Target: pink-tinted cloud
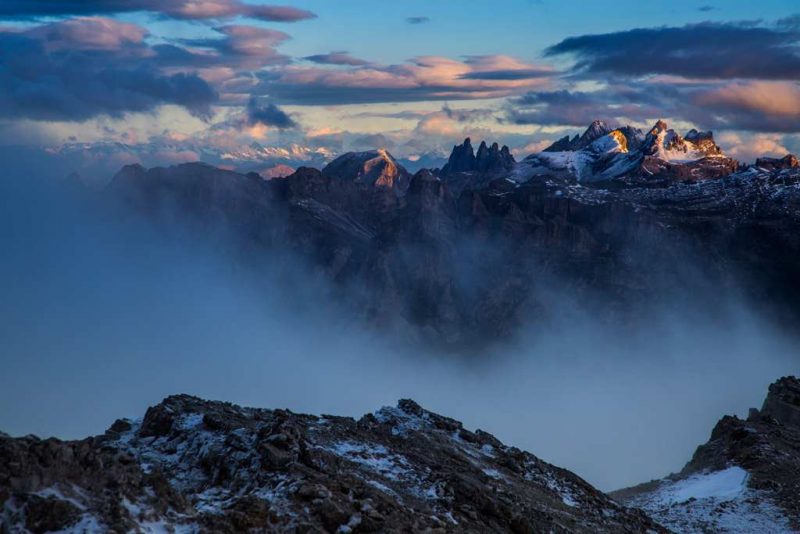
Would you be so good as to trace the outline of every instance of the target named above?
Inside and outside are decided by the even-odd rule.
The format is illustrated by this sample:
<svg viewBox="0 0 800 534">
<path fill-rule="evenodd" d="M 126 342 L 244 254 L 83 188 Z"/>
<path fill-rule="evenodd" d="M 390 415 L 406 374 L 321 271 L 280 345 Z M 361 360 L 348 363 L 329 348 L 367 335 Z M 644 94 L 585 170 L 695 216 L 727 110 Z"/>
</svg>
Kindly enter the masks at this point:
<svg viewBox="0 0 800 534">
<path fill-rule="evenodd" d="M 300 66 L 290 66 L 266 76 L 263 90 L 278 97 L 284 102 L 303 104 L 337 104 L 379 102 L 396 102 L 430 100 L 495 98 L 516 94 L 532 88 L 547 86 L 552 80 L 547 76 L 504 77 L 470 78 L 473 74 L 514 70 L 529 72 L 533 70 L 546 71 L 546 67 L 527 64 L 507 56 L 490 56 L 470 57 L 463 61 L 440 56 L 419 56 L 404 64 L 386 65 L 373 64 L 349 69 Z"/>
<path fill-rule="evenodd" d="M 148 34 L 147 30 L 134 24 L 126 23 L 103 17 L 80 17 L 72 19 L 38 26 L 28 30 L 25 34 L 41 41 L 48 51 L 73 49 L 78 50 L 118 50 L 124 47 L 141 44 Z"/>
<path fill-rule="evenodd" d="M 109 15 L 117 13 L 134 12 L 140 11 L 158 13 L 164 16 L 179 19 L 197 20 L 210 19 L 223 19 L 239 16 L 273 22 L 294 22 L 315 18 L 315 14 L 307 10 L 289 6 L 264 5 L 247 3 L 240 0 L 65 0 L 41 2 L 33 2 L 29 0 L 4 0 L 0 5 L 0 18 L 20 19 L 53 16 L 90 15 Z"/>
<path fill-rule="evenodd" d="M 737 133 L 730 132 L 718 135 L 718 142 L 727 154 L 741 161 L 748 162 L 752 162 L 757 158 L 763 156 L 782 157 L 791 151 L 786 146 L 782 135 L 778 134 L 755 134 L 747 136 Z"/>
<path fill-rule="evenodd" d="M 695 101 L 700 105 L 722 110 L 727 110 L 737 113 L 760 113 L 778 119 L 784 118 L 796 122 L 800 117 L 800 86 L 795 82 L 779 82 L 756 81 L 743 83 L 734 83 L 696 94 Z"/>
</svg>

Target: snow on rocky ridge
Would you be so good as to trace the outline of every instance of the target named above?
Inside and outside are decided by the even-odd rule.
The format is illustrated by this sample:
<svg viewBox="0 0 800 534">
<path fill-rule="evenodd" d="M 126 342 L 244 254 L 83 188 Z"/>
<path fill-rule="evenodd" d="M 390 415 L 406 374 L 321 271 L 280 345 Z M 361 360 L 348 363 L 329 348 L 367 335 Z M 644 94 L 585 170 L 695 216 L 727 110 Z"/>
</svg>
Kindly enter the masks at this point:
<svg viewBox="0 0 800 534">
<path fill-rule="evenodd" d="M 661 479 L 611 493 L 621 502 L 644 510 L 654 519 L 675 532 L 695 533 L 714 532 L 779 534 L 800 531 L 800 378 L 783 377 L 771 385 L 761 410 L 751 409 L 747 420 L 725 415 L 716 425 L 708 442 L 700 446 L 681 472 Z"/>
<path fill-rule="evenodd" d="M 407 399 L 357 420 L 343 417 L 299 415 L 288 411 L 253 409 L 179 394 L 149 409 L 142 420 L 118 420 L 104 435 L 70 443 L 51 439 L 0 437 L 0 519 L 14 532 L 76 531 L 99 532 L 205 532 L 278 531 L 325 532 L 432 531 L 471 532 L 660 532 L 665 531 L 639 511 L 624 508 L 578 477 L 518 449 L 506 446 L 485 432 L 465 430 L 461 423 L 425 410 Z"/>
<path fill-rule="evenodd" d="M 711 132 L 699 132 L 693 129 L 682 137 L 663 121 L 658 121 L 646 135 L 631 126 L 613 129 L 600 121 L 594 121 L 580 137 L 576 136 L 571 140 L 565 137 L 539 153 L 530 156 L 523 161 L 541 175 L 549 172 L 571 177 L 583 183 L 619 180 L 638 182 L 652 182 L 654 177 L 684 180 L 698 180 L 721 177 L 738 169 L 738 162 L 725 156 L 715 143 Z"/>
<path fill-rule="evenodd" d="M 800 518 L 800 379 L 785 377 L 773 384 L 761 410 L 753 410 L 746 420 L 725 416 L 681 473 L 606 495 L 573 474 L 501 442 L 486 432 L 466 430 L 458 421 L 429 412 L 408 399 L 355 420 L 347 417 L 301 415 L 285 410 L 254 409 L 182 395 L 168 397 L 137 420 L 117 420 L 103 435 L 70 442 L 26 436 L 16 439 L 0 433 L 0 523 L 7 532 L 288 532 L 369 532 L 402 531 L 473 532 L 699 532 L 774 533 L 798 531 Z"/>
</svg>

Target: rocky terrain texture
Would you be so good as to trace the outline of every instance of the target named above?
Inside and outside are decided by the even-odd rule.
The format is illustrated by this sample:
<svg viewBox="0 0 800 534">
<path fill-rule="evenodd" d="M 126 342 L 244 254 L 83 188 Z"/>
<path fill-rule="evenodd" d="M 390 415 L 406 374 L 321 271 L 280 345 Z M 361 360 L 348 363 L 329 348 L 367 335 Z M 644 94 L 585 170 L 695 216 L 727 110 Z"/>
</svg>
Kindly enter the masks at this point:
<svg viewBox="0 0 800 534">
<path fill-rule="evenodd" d="M 640 507 L 665 526 L 680 532 L 714 532 L 771 533 L 800 531 L 800 378 L 783 377 L 771 385 L 761 410 L 752 409 L 746 420 L 726 415 L 716 425 L 708 442 L 700 446 L 681 472 L 662 479 L 613 493 L 614 497 L 631 506 Z"/>
<path fill-rule="evenodd" d="M 620 533 L 667 532 L 640 511 L 623 507 L 569 471 L 551 465 L 526 452 L 505 445 L 486 432 L 467 430 L 457 421 L 426 411 L 409 399 L 400 401 L 396 408 L 383 408 L 358 420 L 343 417 L 299 415 L 285 410 L 252 409 L 178 394 L 149 409 L 141 420 L 118 420 L 102 435 L 78 441 L 0 436 L 0 518 L 3 532 L 340 532 L 555 532 Z"/>
<path fill-rule="evenodd" d="M 513 336 L 525 324 L 548 321 L 559 307 L 575 305 L 596 319 L 622 322 L 642 315 L 644 306 L 671 298 L 699 298 L 700 294 L 727 295 L 737 291 L 760 312 L 773 315 L 791 327 L 800 320 L 800 171 L 793 156 L 780 159 L 763 158 L 747 168 L 723 154 L 710 132 L 691 131 L 681 137 L 660 120 L 646 135 L 632 127 L 613 129 L 597 120 L 581 136 L 559 141 L 548 150 L 516 162 L 505 147 L 481 143 L 476 154 L 469 139 L 455 148 L 443 169 L 424 169 L 411 176 L 385 151 L 345 154 L 321 170 L 303 166 L 287 177 L 266 180 L 254 173 L 242 175 L 198 163 L 150 170 L 128 165 L 114 177 L 104 194 L 165 225 L 178 219 L 200 225 L 205 236 L 224 226 L 251 256 L 265 250 L 296 254 L 332 283 L 342 302 L 372 324 L 389 327 L 412 339 L 456 348 L 475 347 Z M 684 308 L 703 308 L 704 303 L 685 304 Z"/>
</svg>

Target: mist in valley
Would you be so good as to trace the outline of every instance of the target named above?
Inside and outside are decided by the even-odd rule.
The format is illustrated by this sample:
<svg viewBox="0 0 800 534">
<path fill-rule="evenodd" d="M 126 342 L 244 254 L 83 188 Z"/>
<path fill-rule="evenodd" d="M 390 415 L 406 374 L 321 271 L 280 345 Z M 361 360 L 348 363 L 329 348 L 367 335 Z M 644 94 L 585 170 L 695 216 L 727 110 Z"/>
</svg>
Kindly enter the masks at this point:
<svg viewBox="0 0 800 534">
<path fill-rule="evenodd" d="M 168 231 L 87 198 L 26 168 L 9 171 L 0 182 L 0 278 L 3 282 L 0 303 L 0 429 L 10 434 L 79 438 L 103 432 L 117 417 L 137 417 L 168 394 L 185 393 L 252 406 L 358 417 L 403 398 L 412 398 L 428 409 L 460 420 L 469 428 L 480 428 L 551 463 L 568 468 L 606 491 L 678 471 L 723 414 L 746 415 L 748 407 L 760 405 L 768 384 L 783 374 L 796 373 L 800 362 L 796 339 L 771 324 L 733 294 L 721 295 L 711 288 L 688 309 L 671 297 L 672 288 L 639 320 L 613 326 L 597 320 L 591 311 L 562 294 L 555 283 L 544 283 L 553 318 L 543 328 L 535 319 L 510 340 L 469 355 L 445 353 L 373 327 L 338 302 L 325 277 L 298 258 L 260 258 L 256 268 L 241 263 L 225 231 L 202 237 L 188 228 Z"/>
</svg>

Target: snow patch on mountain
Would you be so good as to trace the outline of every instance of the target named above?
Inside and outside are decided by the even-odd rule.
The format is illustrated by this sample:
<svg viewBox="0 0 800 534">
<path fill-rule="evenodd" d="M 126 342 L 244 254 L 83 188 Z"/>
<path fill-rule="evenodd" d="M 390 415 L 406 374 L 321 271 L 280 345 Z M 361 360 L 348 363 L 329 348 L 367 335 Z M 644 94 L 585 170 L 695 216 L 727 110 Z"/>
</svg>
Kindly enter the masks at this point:
<svg viewBox="0 0 800 534">
<path fill-rule="evenodd" d="M 679 532 L 771 533 L 776 534 L 793 532 L 787 519 L 765 493 L 747 487 L 748 472 L 735 465 L 722 470 L 699 473 L 684 479 L 662 481 L 655 490 L 631 500 L 627 504 L 641 508 L 667 527 Z"/>
</svg>

